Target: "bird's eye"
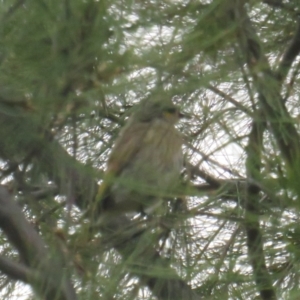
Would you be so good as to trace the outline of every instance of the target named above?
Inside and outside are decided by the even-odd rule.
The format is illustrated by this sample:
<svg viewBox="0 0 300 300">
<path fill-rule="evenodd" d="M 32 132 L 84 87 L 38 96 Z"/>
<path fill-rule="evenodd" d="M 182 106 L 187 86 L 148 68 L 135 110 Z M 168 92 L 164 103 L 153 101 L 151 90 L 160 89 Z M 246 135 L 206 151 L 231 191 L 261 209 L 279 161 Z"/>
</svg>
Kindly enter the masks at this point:
<svg viewBox="0 0 300 300">
<path fill-rule="evenodd" d="M 174 107 L 169 107 L 171 108 L 166 108 L 165 111 L 171 114 L 175 114 L 177 111 L 178 110 Z"/>
</svg>

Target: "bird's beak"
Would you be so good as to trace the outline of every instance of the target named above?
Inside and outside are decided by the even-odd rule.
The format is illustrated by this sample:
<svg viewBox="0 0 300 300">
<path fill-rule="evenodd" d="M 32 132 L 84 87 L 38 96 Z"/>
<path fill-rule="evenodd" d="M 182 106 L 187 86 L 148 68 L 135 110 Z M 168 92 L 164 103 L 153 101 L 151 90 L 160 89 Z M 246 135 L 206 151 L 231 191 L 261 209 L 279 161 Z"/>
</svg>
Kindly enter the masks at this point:
<svg viewBox="0 0 300 300">
<path fill-rule="evenodd" d="M 191 119 L 191 116 L 187 114 L 180 112 L 178 113 L 179 119 Z"/>
</svg>

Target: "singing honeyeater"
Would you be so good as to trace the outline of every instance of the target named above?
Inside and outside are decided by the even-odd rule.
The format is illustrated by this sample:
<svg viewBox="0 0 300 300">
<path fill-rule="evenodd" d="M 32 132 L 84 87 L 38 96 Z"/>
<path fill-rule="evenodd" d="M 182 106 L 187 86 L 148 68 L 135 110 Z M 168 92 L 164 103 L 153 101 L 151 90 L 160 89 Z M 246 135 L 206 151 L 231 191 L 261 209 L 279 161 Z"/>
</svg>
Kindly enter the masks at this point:
<svg viewBox="0 0 300 300">
<path fill-rule="evenodd" d="M 170 99 L 164 99 L 160 97 L 155 99 L 148 99 L 143 101 L 138 105 L 124 127 L 120 132 L 108 160 L 107 167 L 103 182 L 100 186 L 98 193 L 97 200 L 104 210 L 113 211 L 124 213 L 129 212 L 145 212 L 157 205 L 167 197 L 172 197 L 180 181 L 180 173 L 183 166 L 182 137 L 174 126 L 182 115 L 179 110 Z"/>
</svg>

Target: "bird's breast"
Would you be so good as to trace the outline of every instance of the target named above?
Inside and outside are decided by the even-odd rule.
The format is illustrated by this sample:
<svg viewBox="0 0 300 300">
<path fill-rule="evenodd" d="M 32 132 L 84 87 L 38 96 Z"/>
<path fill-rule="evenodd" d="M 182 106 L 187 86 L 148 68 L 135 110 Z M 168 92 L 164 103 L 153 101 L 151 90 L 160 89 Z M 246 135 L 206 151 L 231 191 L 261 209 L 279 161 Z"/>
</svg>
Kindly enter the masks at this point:
<svg viewBox="0 0 300 300">
<path fill-rule="evenodd" d="M 125 167 L 121 175 L 130 177 L 140 181 L 158 186 L 169 185 L 174 183 L 174 180 L 178 179 L 183 165 L 182 144 L 182 138 L 178 131 L 175 128 L 173 124 L 157 119 L 159 120 L 153 121 L 142 140 L 140 145 L 140 149 L 127 167 Z"/>
<path fill-rule="evenodd" d="M 151 206 L 163 197 L 175 191 L 180 179 L 180 173 L 183 166 L 182 141 L 182 137 L 172 124 L 161 120 L 156 120 L 151 122 L 140 141 L 138 149 L 131 159 L 124 167 L 112 187 L 112 193 L 116 203 L 124 203 L 129 207 L 133 205 L 132 210 L 138 210 L 140 206 Z"/>
</svg>

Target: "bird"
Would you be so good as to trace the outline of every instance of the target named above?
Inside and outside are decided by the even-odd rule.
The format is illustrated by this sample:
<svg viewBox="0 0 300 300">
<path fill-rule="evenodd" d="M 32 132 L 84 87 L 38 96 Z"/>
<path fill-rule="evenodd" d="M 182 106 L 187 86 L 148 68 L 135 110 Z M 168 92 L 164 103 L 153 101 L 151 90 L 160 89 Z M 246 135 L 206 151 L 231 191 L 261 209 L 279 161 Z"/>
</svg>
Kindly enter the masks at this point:
<svg viewBox="0 0 300 300">
<path fill-rule="evenodd" d="M 180 182 L 180 176 L 183 165 L 183 154 L 182 150 L 183 138 L 175 126 L 179 119 L 184 116 L 170 98 L 155 97 L 154 99 L 144 99 L 137 105 L 132 115 L 121 130 L 109 156 L 103 181 L 99 188 L 97 196 L 97 201 L 102 210 L 113 212 L 116 214 L 135 213 L 141 213 L 146 214 L 156 210 L 165 199 L 174 198 Z"/>
</svg>

